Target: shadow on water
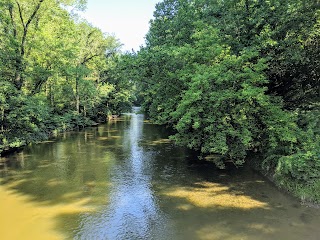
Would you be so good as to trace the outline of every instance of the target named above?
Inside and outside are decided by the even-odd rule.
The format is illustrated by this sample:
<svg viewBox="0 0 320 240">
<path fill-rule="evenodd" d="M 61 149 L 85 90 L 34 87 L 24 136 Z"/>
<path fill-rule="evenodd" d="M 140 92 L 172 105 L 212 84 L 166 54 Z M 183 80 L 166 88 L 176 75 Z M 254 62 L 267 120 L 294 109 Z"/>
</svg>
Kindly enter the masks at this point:
<svg viewBox="0 0 320 240">
<path fill-rule="evenodd" d="M 62 234 L 62 239 L 208 239 L 212 240 L 251 239 L 319 239 L 320 211 L 302 206 L 295 200 L 279 192 L 276 188 L 263 178 L 249 169 L 240 169 L 236 171 L 218 171 L 212 163 L 196 160 L 196 156 L 191 152 L 176 146 L 168 139 L 168 131 L 164 127 L 156 126 L 144 121 L 143 114 L 129 114 L 116 121 L 80 132 L 66 134 L 59 139 L 32 146 L 17 154 L 11 156 L 6 169 L 1 171 L 1 187 L 5 188 L 5 193 L 12 196 L 23 197 L 19 200 L 32 204 L 36 211 L 29 214 L 45 215 L 54 220 L 53 229 Z"/>
<path fill-rule="evenodd" d="M 9 196 L 8 201 L 20 203 L 35 203 L 29 207 L 31 217 L 45 214 L 55 219 L 56 229 L 69 238 L 73 237 L 73 231 L 78 227 L 81 216 L 95 211 L 109 203 L 108 195 L 112 183 L 109 179 L 111 170 L 116 161 L 116 156 L 121 155 L 118 148 L 121 142 L 121 129 L 125 127 L 128 122 L 119 122 L 110 123 L 110 124 L 88 129 L 82 132 L 67 133 L 54 141 L 50 141 L 29 147 L 17 154 L 7 157 L 6 162 L 6 168 L 2 169 L 0 181 L 2 187 L 4 187 Z M 10 218 L 15 219 L 14 214 L 18 215 L 22 213 L 11 211 Z M 7 220 L 2 217 L 1 222 Z M 13 210 L 16 207 L 12 205 Z M 21 201 L 19 197 L 23 197 Z"/>
<path fill-rule="evenodd" d="M 198 161 L 194 154 L 178 148 L 165 138 L 151 138 L 141 144 L 147 149 L 153 149 L 156 153 L 152 168 L 154 172 L 152 180 L 154 191 L 160 200 L 160 209 L 168 216 L 168 220 L 175 231 L 173 239 L 273 239 L 319 239 L 320 210 L 301 206 L 297 200 L 278 191 L 267 179 L 247 168 L 226 170 L 217 170 L 212 162 Z"/>
</svg>

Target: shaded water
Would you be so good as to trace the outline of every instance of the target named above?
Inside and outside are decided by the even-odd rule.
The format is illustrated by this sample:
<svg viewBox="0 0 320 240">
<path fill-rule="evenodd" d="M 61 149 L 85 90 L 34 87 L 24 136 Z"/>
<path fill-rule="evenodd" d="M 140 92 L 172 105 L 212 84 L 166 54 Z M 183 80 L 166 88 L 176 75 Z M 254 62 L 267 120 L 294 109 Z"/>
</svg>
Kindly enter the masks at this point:
<svg viewBox="0 0 320 240">
<path fill-rule="evenodd" d="M 143 115 L 134 113 L 126 115 L 117 121 L 87 129 L 81 132 L 69 133 L 58 139 L 31 146 L 19 153 L 7 157 L 9 161 L 7 165 L 2 164 L 0 183 L 0 239 L 17 239 L 131 239 L 208 239 L 212 240 L 251 239 L 309 239 L 320 239 L 320 210 L 302 206 L 295 200 L 281 193 L 263 178 L 247 169 L 236 171 L 217 171 L 212 164 L 196 161 L 196 158 L 182 148 L 175 147 L 168 139 L 168 134 L 165 128 L 153 125 L 145 121 Z"/>
</svg>

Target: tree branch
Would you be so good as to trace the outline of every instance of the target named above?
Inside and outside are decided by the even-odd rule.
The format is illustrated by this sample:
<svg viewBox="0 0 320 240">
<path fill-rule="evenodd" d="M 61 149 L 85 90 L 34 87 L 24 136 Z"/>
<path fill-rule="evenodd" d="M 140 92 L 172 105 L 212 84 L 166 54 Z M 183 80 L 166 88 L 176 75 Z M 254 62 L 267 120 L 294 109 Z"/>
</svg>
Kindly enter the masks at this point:
<svg viewBox="0 0 320 240">
<path fill-rule="evenodd" d="M 43 0 L 39 0 L 39 2 L 35 9 L 34 10 L 34 11 L 28 20 L 25 26 L 27 29 L 28 27 L 28 25 L 32 22 L 33 18 L 37 15 L 36 14 L 40 8 L 41 4 L 45 1 Z"/>
<path fill-rule="evenodd" d="M 82 65 L 89 61 L 95 57 L 99 56 L 101 53 L 97 53 L 90 56 L 91 57 L 88 56 L 87 55 L 81 63 L 81 65 Z"/>
<path fill-rule="evenodd" d="M 21 56 L 24 56 L 25 50 L 25 43 L 28 31 L 28 28 L 30 24 L 36 15 L 38 11 L 39 10 L 41 5 L 44 1 L 45 0 L 39 0 L 38 4 L 37 5 L 29 18 L 26 24 L 24 22 L 22 11 L 22 9 L 18 1 L 17 0 L 15 1 L 18 7 L 19 11 L 20 19 L 24 29 L 21 41 L 20 52 L 21 52 Z"/>
<path fill-rule="evenodd" d="M 95 30 L 92 30 L 87 36 L 86 46 L 89 47 L 89 46 L 93 41 L 92 39 L 90 42 L 89 44 L 90 37 L 94 34 Z"/>
<path fill-rule="evenodd" d="M 9 15 L 10 13 L 11 22 L 13 29 L 13 37 L 16 38 L 17 34 L 16 24 L 15 23 L 13 15 L 13 6 L 10 4 L 8 7 Z"/>
<path fill-rule="evenodd" d="M 16 1 L 17 7 L 18 5 L 19 15 L 20 19 L 24 29 L 25 31 L 26 26 L 25 26 L 23 17 L 22 12 L 22 11 L 21 7 L 18 1 Z"/>
</svg>

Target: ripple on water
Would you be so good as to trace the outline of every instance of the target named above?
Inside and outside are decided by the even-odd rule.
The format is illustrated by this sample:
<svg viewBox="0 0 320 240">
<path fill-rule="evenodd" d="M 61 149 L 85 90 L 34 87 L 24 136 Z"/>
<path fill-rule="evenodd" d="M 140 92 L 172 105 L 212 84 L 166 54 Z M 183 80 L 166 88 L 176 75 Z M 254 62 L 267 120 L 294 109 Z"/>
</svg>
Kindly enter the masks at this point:
<svg viewBox="0 0 320 240">
<path fill-rule="evenodd" d="M 61 139 L 39 145 L 30 146 L 20 153 L 9 157 L 14 164 L 7 164 L 6 172 L 1 173 L 0 198 L 0 229 L 1 239 L 109 239 L 198 240 L 241 240 L 300 239 L 316 240 L 320 234 L 320 209 L 312 209 L 302 206 L 295 200 L 283 194 L 262 177 L 245 169 L 236 171 L 219 171 L 211 164 L 205 161 L 198 161 L 196 155 L 172 144 L 165 129 L 144 121 L 144 116 L 136 113 L 140 110 L 136 107 L 135 112 L 115 121 L 79 132 L 65 134 Z"/>
</svg>

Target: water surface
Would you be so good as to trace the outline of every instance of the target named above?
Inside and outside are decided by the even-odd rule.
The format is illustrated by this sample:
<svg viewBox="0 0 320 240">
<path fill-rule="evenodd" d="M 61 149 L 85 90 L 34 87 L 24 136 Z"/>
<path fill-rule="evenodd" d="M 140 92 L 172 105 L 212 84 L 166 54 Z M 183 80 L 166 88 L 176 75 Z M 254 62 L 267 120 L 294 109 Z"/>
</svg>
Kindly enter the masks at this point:
<svg viewBox="0 0 320 240">
<path fill-rule="evenodd" d="M 237 171 L 217 171 L 213 164 L 198 161 L 192 153 L 176 146 L 168 140 L 168 131 L 163 127 L 155 126 L 144 120 L 144 115 L 135 113 L 138 109 L 134 113 L 128 114 L 117 120 L 101 126 L 89 128 L 83 131 L 67 133 L 57 139 L 28 147 L 23 151 L 0 160 L 9 162 L 0 165 L 0 237 L 7 240 L 16 239 L 111 239 L 175 239 L 245 240 L 274 239 L 307 240 L 320 239 L 320 210 L 301 206 L 298 201 L 280 192 L 263 177 L 247 169 L 241 169 Z"/>
</svg>

